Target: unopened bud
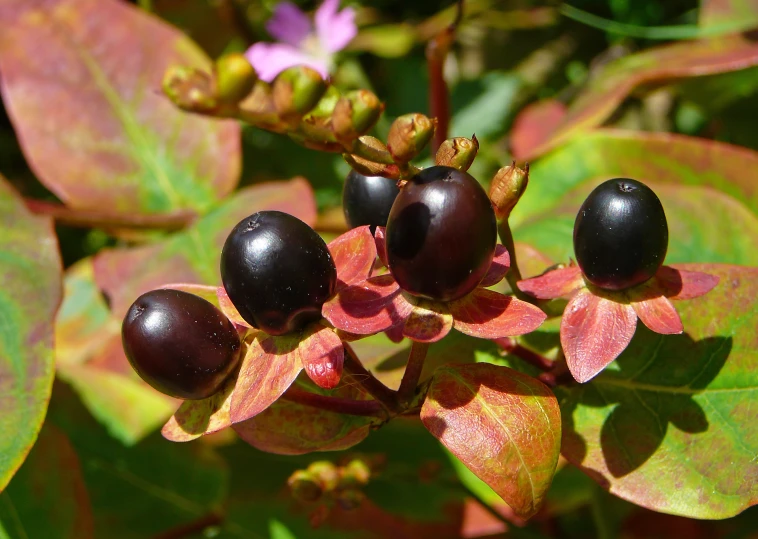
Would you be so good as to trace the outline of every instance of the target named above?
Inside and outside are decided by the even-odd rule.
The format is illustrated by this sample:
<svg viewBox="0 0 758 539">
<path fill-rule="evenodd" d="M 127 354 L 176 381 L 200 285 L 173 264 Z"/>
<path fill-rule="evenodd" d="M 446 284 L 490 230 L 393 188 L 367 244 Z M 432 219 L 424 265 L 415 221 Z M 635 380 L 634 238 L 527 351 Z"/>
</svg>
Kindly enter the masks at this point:
<svg viewBox="0 0 758 539">
<path fill-rule="evenodd" d="M 407 163 L 421 152 L 421 151 L 432 138 L 437 123 L 436 119 L 431 119 L 420 113 L 412 113 L 398 117 L 393 123 L 390 128 L 387 145 L 388 149 L 395 161 L 402 163 Z"/>
<path fill-rule="evenodd" d="M 445 140 L 440 146 L 435 157 L 435 161 L 437 165 L 448 166 L 463 171 L 467 171 L 473 162 L 477 154 L 479 148 L 479 144 L 475 135 L 470 139 L 461 137 Z"/>
<path fill-rule="evenodd" d="M 357 459 L 353 459 L 341 469 L 340 487 L 345 488 L 358 487 L 367 485 L 371 476 L 371 470 L 364 460 Z"/>
<path fill-rule="evenodd" d="M 339 472 L 337 468 L 332 462 L 326 461 L 317 461 L 312 463 L 308 466 L 307 471 L 314 480 L 318 482 L 324 492 L 331 492 L 336 488 L 339 480 Z"/>
<path fill-rule="evenodd" d="M 315 107 L 327 89 L 327 85 L 318 72 L 306 66 L 295 66 L 285 70 L 278 75 L 273 83 L 273 97 L 275 108 L 282 119 L 291 123 L 297 123 L 301 118 Z"/>
<path fill-rule="evenodd" d="M 218 100 L 226 104 L 237 104 L 251 93 L 258 77 L 254 68 L 243 54 L 236 53 L 234 54 L 224 55 L 217 60 L 214 67 L 215 81 L 215 95 Z"/>
<path fill-rule="evenodd" d="M 280 133 L 284 133 L 288 131 L 288 127 L 279 117 L 274 106 L 272 91 L 271 86 L 263 80 L 258 80 L 254 85 L 252 92 L 242 101 L 236 107 L 236 114 L 238 118 L 254 126 L 270 131 Z"/>
<path fill-rule="evenodd" d="M 208 74 L 193 68 L 178 66 L 173 66 L 166 71 L 162 83 L 162 89 L 165 95 L 178 107 L 186 111 L 202 113 L 213 113 L 217 107 L 217 102 L 212 91 L 212 79 Z"/>
<path fill-rule="evenodd" d="M 528 176 L 529 168 L 527 164 L 523 170 L 516 167 L 515 160 L 510 166 L 502 167 L 495 175 L 492 180 L 489 191 L 489 197 L 493 204 L 496 216 L 498 220 L 507 219 L 513 209 L 523 194 L 528 184 Z"/>
<path fill-rule="evenodd" d="M 311 143 L 316 145 L 315 149 L 332 152 L 345 151 L 335 138 L 331 128 L 331 118 L 336 105 L 340 98 L 340 92 L 333 86 L 329 86 L 324 94 L 313 109 L 306 115 L 302 119 L 297 127 L 297 131 L 290 136 L 297 142 L 307 147 L 312 147 Z"/>
<path fill-rule="evenodd" d="M 346 489 L 338 492 L 335 498 L 340 507 L 345 510 L 353 510 L 358 508 L 366 498 L 365 494 L 361 491 L 356 489 Z"/>
<path fill-rule="evenodd" d="M 322 496 L 323 490 L 319 483 L 315 480 L 309 472 L 305 470 L 297 470 L 289 477 L 287 483 L 291 491 L 294 498 L 301 501 L 310 502 L 315 501 Z"/>
<path fill-rule="evenodd" d="M 337 103 L 332 116 L 332 127 L 335 137 L 348 147 L 353 141 L 370 130 L 380 117 L 384 107 L 375 94 L 366 90 L 349 91 Z"/>
</svg>

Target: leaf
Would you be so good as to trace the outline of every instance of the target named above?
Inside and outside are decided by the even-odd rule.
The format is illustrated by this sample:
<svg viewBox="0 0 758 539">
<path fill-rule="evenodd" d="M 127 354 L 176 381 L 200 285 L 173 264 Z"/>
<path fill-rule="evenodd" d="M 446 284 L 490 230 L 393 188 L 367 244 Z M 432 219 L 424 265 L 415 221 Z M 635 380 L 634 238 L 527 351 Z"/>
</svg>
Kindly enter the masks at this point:
<svg viewBox="0 0 758 539">
<path fill-rule="evenodd" d="M 473 472 L 493 489 L 520 516 L 526 518 L 534 515 L 542 503 L 556 468 L 560 446 L 560 412 L 556 399 L 548 388 L 533 378 L 508 368 L 482 363 L 439 369 L 434 376 L 421 412 L 423 425 Z"/>
<path fill-rule="evenodd" d="M 682 323 L 674 305 L 663 295 L 659 295 L 652 297 L 647 297 L 638 301 L 632 297 L 630 302 L 636 314 L 643 323 L 651 330 L 657 333 L 664 334 L 679 334 L 683 332 L 683 328 Z"/>
<path fill-rule="evenodd" d="M 211 397 L 200 400 L 188 400 L 183 402 L 179 408 L 162 428 L 161 432 L 166 439 L 176 442 L 187 442 L 198 438 L 205 434 L 211 434 L 231 426 L 230 410 L 232 397 L 236 382 L 236 377 L 232 376 L 225 382 L 224 387 Z"/>
<path fill-rule="evenodd" d="M 555 130 L 559 127 L 567 112 L 566 105 L 555 99 L 544 99 L 524 107 L 515 118 L 510 134 L 510 147 L 514 159 L 521 161 L 531 154 L 544 143 L 548 141 Z"/>
<path fill-rule="evenodd" d="M 755 329 L 758 324 L 758 269 L 724 265 L 682 265 L 681 269 L 705 272 L 720 277 L 721 284 L 703 297 L 675 303 L 685 327 L 685 335 L 660 336 L 641 326 L 626 351 L 600 375 L 588 384 L 563 390 L 559 393 L 564 424 L 563 455 L 612 493 L 634 503 L 657 511 L 696 518 L 713 519 L 727 518 L 758 502 L 758 427 L 755 421 L 755 403 L 758 396 L 758 372 L 755 368 L 758 346 Z"/>
<path fill-rule="evenodd" d="M 477 87 L 474 96 L 465 95 L 466 89 L 464 85 L 458 85 L 452 96 L 454 112 L 452 119 L 450 132 L 460 136 L 469 136 L 475 133 L 480 140 L 485 140 L 503 132 L 516 104 L 519 91 L 523 89 L 525 82 L 522 78 L 511 73 L 503 73 L 491 72 L 480 78 L 476 83 Z"/>
<path fill-rule="evenodd" d="M 577 135 L 603 123 L 633 90 L 637 86 L 652 82 L 692 76 L 707 75 L 743 69 L 758 64 L 758 43 L 746 35 L 734 34 L 693 41 L 685 41 L 651 48 L 616 60 L 607 65 L 603 71 L 591 79 L 587 86 L 571 105 L 562 122 L 550 138 L 523 158 L 530 160 L 559 146 Z"/>
<path fill-rule="evenodd" d="M 232 399 L 230 416 L 233 423 L 237 423 L 255 416 L 263 411 L 276 401 L 290 386 L 295 380 L 303 367 L 299 350 L 299 335 L 274 337 L 259 332 L 250 344 L 243 360 L 236 386 Z"/>
<path fill-rule="evenodd" d="M 440 341 L 449 333 L 453 326 L 453 317 L 449 312 L 445 304 L 441 303 L 417 299 L 402 328 L 402 332 L 403 336 L 415 341 L 425 343 L 430 343 Z"/>
<path fill-rule="evenodd" d="M 53 321 L 62 295 L 61 276 L 62 270 L 55 233 L 50 219 L 32 215 L 25 207 L 19 197 L 0 176 L 0 278 L 0 492 L 5 487 L 30 450 L 42 425 L 48 405 L 54 374 L 53 349 Z"/>
<path fill-rule="evenodd" d="M 88 493 L 82 474 L 80 460 L 64 432 L 47 423 L 40 432 L 39 438 L 25 462 L 9 485 L 0 495 L 0 522 L 4 523 L 11 537 L 32 537 L 87 539 L 93 537 L 93 517 Z M 0 524 L 0 533 L 4 527 Z"/>
<path fill-rule="evenodd" d="M 473 292 L 461 299 L 450 303 L 449 307 L 455 320 L 454 327 L 459 331 L 471 336 L 489 339 L 520 335 L 534 331 L 544 322 L 546 315 L 537 307 L 511 296 L 507 296 L 488 290 L 477 288 Z"/>
<path fill-rule="evenodd" d="M 569 295 L 576 290 L 585 286 L 581 271 L 578 266 L 570 266 L 549 271 L 539 276 L 524 280 L 518 282 L 518 288 L 536 298 L 543 299 L 551 299 Z"/>
<path fill-rule="evenodd" d="M 339 384 L 342 375 L 344 359 L 344 350 L 342 342 L 333 329 L 319 324 L 313 324 L 304 331 L 299 347 L 299 354 L 301 358 L 303 368 L 310 379 L 320 387 L 326 389 L 332 389 Z"/>
<path fill-rule="evenodd" d="M 240 131 L 237 122 L 212 120 L 180 112 L 158 92 L 165 68 L 177 64 L 209 69 L 210 61 L 183 33 L 125 3 L 114 0 L 51 0 L 44 2 L 6 2 L 0 13 L 0 26 L 6 29 L 0 38 L 0 70 L 3 74 L 2 91 L 7 109 L 27 159 L 38 178 L 63 201 L 74 208 L 107 208 L 116 213 L 157 213 L 186 208 L 204 212 L 235 187 L 240 173 Z"/>
<path fill-rule="evenodd" d="M 510 256 L 507 250 L 503 245 L 497 244 L 492 262 L 486 274 L 478 286 L 483 287 L 489 287 L 498 283 L 504 278 L 510 267 Z"/>
<path fill-rule="evenodd" d="M 375 241 L 367 225 L 350 230 L 327 244 L 337 269 L 338 281 L 338 289 L 359 283 L 368 278 L 370 274 L 377 257 L 377 250 Z"/>
<path fill-rule="evenodd" d="M 758 26 L 758 4 L 753 0 L 701 0 L 699 15 L 699 25 L 705 28 L 722 26 L 734 22 L 739 22 L 743 24 L 745 28 L 749 28 L 751 25 Z"/>
</svg>

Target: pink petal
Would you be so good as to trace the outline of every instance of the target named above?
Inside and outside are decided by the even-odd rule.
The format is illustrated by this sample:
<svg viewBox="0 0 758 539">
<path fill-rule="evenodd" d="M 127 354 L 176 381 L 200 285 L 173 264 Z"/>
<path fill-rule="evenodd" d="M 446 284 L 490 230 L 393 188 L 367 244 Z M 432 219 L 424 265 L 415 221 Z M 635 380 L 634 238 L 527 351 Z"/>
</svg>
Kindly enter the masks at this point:
<svg viewBox="0 0 758 539">
<path fill-rule="evenodd" d="M 316 70 L 324 77 L 328 77 L 328 67 L 325 61 L 310 56 L 290 45 L 284 44 L 259 42 L 250 47 L 245 54 L 247 58 L 256 70 L 260 79 L 266 82 L 271 82 L 282 70 L 298 65 L 305 65 Z"/>
<path fill-rule="evenodd" d="M 561 343 L 570 372 L 577 381 L 581 383 L 589 381 L 620 355 L 630 342 L 635 332 L 637 316 L 631 305 L 616 302 L 596 296 L 586 289 L 582 289 L 570 300 L 563 314 L 560 332 Z"/>
<path fill-rule="evenodd" d="M 420 300 L 417 305 L 414 306 L 403 327 L 403 335 L 408 338 L 415 341 L 429 343 L 439 341 L 449 333 L 453 326 L 453 317 L 447 310 L 444 304 Z"/>
<path fill-rule="evenodd" d="M 328 244 L 328 248 L 336 265 L 338 281 L 337 290 L 362 282 L 369 277 L 377 256 L 376 244 L 368 226 L 363 226 L 351 230 L 343 234 Z"/>
<path fill-rule="evenodd" d="M 631 304 L 635 312 L 639 318 L 650 330 L 660 334 L 679 334 L 683 332 L 683 326 L 680 318 L 673 304 L 664 296 L 660 295 L 639 301 L 632 301 Z"/>
<path fill-rule="evenodd" d="M 658 271 L 654 278 L 669 299 L 676 300 L 681 300 L 692 299 L 704 295 L 715 287 L 719 282 L 720 277 L 700 272 L 681 270 L 667 266 L 662 266 Z"/>
<path fill-rule="evenodd" d="M 319 40 L 323 47 L 327 52 L 334 53 L 345 48 L 348 44 L 357 35 L 357 27 L 354 20 L 356 15 L 351 7 L 338 12 L 339 0 L 325 0 L 315 13 L 315 22 L 316 30 Z"/>
<path fill-rule="evenodd" d="M 375 238 L 377 253 L 380 260 L 386 268 L 388 266 L 388 259 L 386 249 L 386 228 L 377 226 L 375 230 Z"/>
<path fill-rule="evenodd" d="M 300 10 L 295 4 L 285 1 L 276 5 L 273 15 L 266 24 L 266 29 L 276 40 L 293 46 L 298 48 L 302 42 L 312 31 L 312 25 L 310 20 L 307 15 Z"/>
<path fill-rule="evenodd" d="M 338 385 L 342 374 L 344 359 L 344 349 L 340 339 L 333 330 L 319 324 L 314 324 L 308 331 L 300 343 L 299 352 L 305 372 L 320 388 L 331 389 Z"/>
<path fill-rule="evenodd" d="M 510 256 L 505 246 L 498 244 L 496 246 L 494 258 L 485 276 L 479 286 L 484 287 L 489 287 L 495 285 L 503 279 L 509 269 L 510 263 Z"/>
<path fill-rule="evenodd" d="M 534 297 L 541 299 L 553 299 L 568 295 L 585 285 L 582 277 L 580 268 L 576 265 L 563 268 L 553 270 L 539 276 L 525 280 L 519 281 L 518 286 L 522 291 Z"/>
<path fill-rule="evenodd" d="M 323 305 L 322 314 L 334 327 L 347 332 L 365 335 L 384 331 L 403 322 L 410 313 L 413 307 L 402 295 L 399 287 L 390 274 L 369 278 L 362 283 L 342 290 L 332 299 Z"/>
<path fill-rule="evenodd" d="M 510 296 L 506 296 L 493 291 L 478 288 L 465 297 L 448 304 L 455 320 L 454 326 L 458 331 L 478 338 L 491 339 L 525 334 L 533 331 L 543 323 L 547 315 L 535 306 Z"/>
</svg>

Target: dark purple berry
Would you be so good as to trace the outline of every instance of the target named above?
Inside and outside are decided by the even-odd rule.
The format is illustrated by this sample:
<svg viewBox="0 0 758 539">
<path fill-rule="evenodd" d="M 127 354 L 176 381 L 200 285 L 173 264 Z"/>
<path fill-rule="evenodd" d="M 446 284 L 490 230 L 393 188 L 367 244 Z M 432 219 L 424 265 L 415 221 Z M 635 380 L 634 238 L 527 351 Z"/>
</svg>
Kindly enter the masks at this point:
<svg viewBox="0 0 758 539">
<path fill-rule="evenodd" d="M 396 181 L 378 176 L 365 176 L 355 171 L 351 171 L 346 178 L 343 190 L 343 210 L 348 226 L 352 229 L 360 226 L 369 225 L 372 233 L 374 233 L 376 226 L 385 226 L 392 206 L 399 191 Z"/>
<path fill-rule="evenodd" d="M 497 237 L 496 220 L 489 198 L 478 182 L 469 174 L 450 167 L 434 166 L 420 172 L 402 188 L 391 210 L 387 225 L 387 252 L 390 271 L 401 288 L 413 295 L 441 301 L 455 300 L 471 292 L 482 280 L 492 262 Z"/>
<path fill-rule="evenodd" d="M 623 178 L 607 180 L 592 191 L 579 210 L 574 227 L 574 248 L 577 261 L 586 278 L 594 285 L 604 289 L 621 290 L 643 283 L 652 277 L 662 265 L 667 251 L 668 239 L 667 221 L 661 202 L 651 189 L 639 181 Z"/>
<path fill-rule="evenodd" d="M 122 326 L 122 342 L 125 353 L 134 370 L 151 386 L 164 394 L 183 399 L 204 399 L 216 393 L 238 364 L 240 357 L 240 340 L 234 325 L 213 304 L 195 295 L 178 290 L 162 289 L 145 293 L 134 302 L 128 311 Z"/>
<path fill-rule="evenodd" d="M 337 280 L 336 267 L 324 241 L 312 228 L 292 215 L 276 211 L 263 211 L 254 214 L 240 222 L 231 232 L 224 245 L 221 257 L 221 277 L 228 296 L 243 318 L 253 326 L 271 335 L 280 335 L 302 329 L 307 323 L 320 319 L 322 305 L 334 294 Z"/>
</svg>

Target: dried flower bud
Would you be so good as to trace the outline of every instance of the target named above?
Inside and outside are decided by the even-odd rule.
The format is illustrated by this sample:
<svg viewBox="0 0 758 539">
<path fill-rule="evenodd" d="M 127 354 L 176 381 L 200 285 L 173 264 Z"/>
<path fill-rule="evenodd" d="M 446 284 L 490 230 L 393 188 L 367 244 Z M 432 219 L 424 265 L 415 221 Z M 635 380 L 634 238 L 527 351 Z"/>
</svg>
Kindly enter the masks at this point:
<svg viewBox="0 0 758 539">
<path fill-rule="evenodd" d="M 162 82 L 162 89 L 165 95 L 178 107 L 186 111 L 202 113 L 213 113 L 217 107 L 217 102 L 212 91 L 212 79 L 208 74 L 193 68 L 175 66 L 167 69 Z"/>
<path fill-rule="evenodd" d="M 215 82 L 215 95 L 218 100 L 226 104 L 237 104 L 251 93 L 258 77 L 256 71 L 244 55 L 236 53 L 234 54 L 224 55 L 217 60 L 214 66 Z"/>
<path fill-rule="evenodd" d="M 478 152 L 479 144 L 475 135 L 470 139 L 461 137 L 445 140 L 439 148 L 436 154 L 435 159 L 437 165 L 448 166 L 463 171 L 467 171 L 473 162 Z"/>
<path fill-rule="evenodd" d="M 332 128 L 336 138 L 348 146 L 356 139 L 370 130 L 379 118 L 384 107 L 375 94 L 366 90 L 359 90 L 346 93 L 337 103 L 332 116 Z"/>
<path fill-rule="evenodd" d="M 314 108 L 306 115 L 302 119 L 298 126 L 297 131 L 292 137 L 297 142 L 306 146 L 312 142 L 320 146 L 327 146 L 330 148 L 324 151 L 337 152 L 344 151 L 341 144 L 338 144 L 331 127 L 331 117 L 340 98 L 340 93 L 334 86 L 330 86 Z"/>
<path fill-rule="evenodd" d="M 250 124 L 263 129 L 279 133 L 287 133 L 288 127 L 279 117 L 274 106 L 272 91 L 271 86 L 263 80 L 258 80 L 255 84 L 251 93 L 242 101 L 236 106 L 236 117 Z"/>
<path fill-rule="evenodd" d="M 431 119 L 420 113 L 414 113 L 401 116 L 396 119 L 391 126 L 389 131 L 387 147 L 396 162 L 401 163 L 407 163 L 417 155 L 432 138 L 437 123 L 436 119 Z"/>
<path fill-rule="evenodd" d="M 345 510 L 353 510 L 358 508 L 366 498 L 365 494 L 361 491 L 356 489 L 346 489 L 338 492 L 335 498 L 340 507 Z"/>
<path fill-rule="evenodd" d="M 347 153 L 343 154 L 343 158 L 353 169 L 362 174 L 368 176 L 381 176 L 396 180 L 400 178 L 401 174 L 399 167 L 392 162 L 392 158 L 386 146 L 379 140 L 374 137 L 364 136 L 358 139 L 354 144 L 354 153 Z"/>
<path fill-rule="evenodd" d="M 321 497 L 323 493 L 323 489 L 317 480 L 315 480 L 311 473 L 305 470 L 297 470 L 288 478 L 287 483 L 294 497 L 298 500 L 308 502 L 315 501 Z"/>
<path fill-rule="evenodd" d="M 318 72 L 306 66 L 295 66 L 282 71 L 273 82 L 273 99 L 276 110 L 281 118 L 291 123 L 297 123 L 301 118 L 315 107 L 327 89 L 327 85 Z"/>
<path fill-rule="evenodd" d="M 489 196 L 493 204 L 498 220 L 507 219 L 516 204 L 523 194 L 528 184 L 528 176 L 529 168 L 527 164 L 524 170 L 517 168 L 514 161 L 510 166 L 502 167 L 495 175 L 492 180 L 489 191 Z"/>
</svg>

